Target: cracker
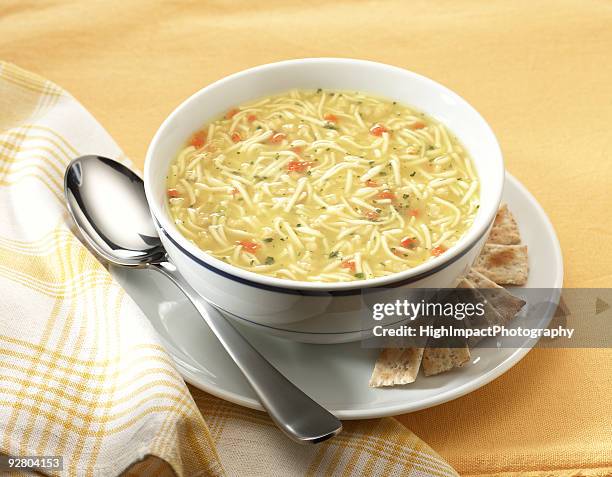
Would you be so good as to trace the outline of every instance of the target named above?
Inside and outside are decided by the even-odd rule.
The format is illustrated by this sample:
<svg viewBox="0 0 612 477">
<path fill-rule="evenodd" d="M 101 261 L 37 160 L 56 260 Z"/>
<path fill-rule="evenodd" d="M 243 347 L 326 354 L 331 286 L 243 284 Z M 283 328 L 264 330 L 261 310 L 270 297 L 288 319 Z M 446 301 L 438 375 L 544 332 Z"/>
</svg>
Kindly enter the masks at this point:
<svg viewBox="0 0 612 477">
<path fill-rule="evenodd" d="M 470 360 L 471 355 L 467 344 L 463 346 L 455 348 L 437 348 L 429 347 L 424 350 L 422 358 L 422 364 L 424 375 L 429 376 L 435 375 L 452 369 L 456 367 L 461 367 Z"/>
<path fill-rule="evenodd" d="M 484 293 L 484 296 L 491 305 L 502 317 L 504 321 L 495 324 L 504 324 L 512 320 L 515 316 L 523 307 L 526 303 L 526 301 L 512 294 L 502 287 L 493 282 L 476 270 L 471 270 L 467 279 L 475 284 L 476 288 L 484 289 L 488 288 L 496 290 L 494 292 Z"/>
<path fill-rule="evenodd" d="M 509 245 L 485 244 L 484 248 L 474 264 L 473 269 L 480 273 L 499 285 L 524 285 L 527 281 L 529 268 L 528 263 L 527 246 L 521 245 Z"/>
<path fill-rule="evenodd" d="M 487 300 L 491 305 L 503 318 L 502 322 L 494 324 L 504 324 L 512 320 L 515 316 L 523 307 L 527 303 L 522 299 L 517 297 L 490 280 L 485 276 L 475 270 L 471 270 L 467 278 L 474 283 L 477 288 L 483 289 L 490 288 L 496 291 L 483 294 Z"/>
<path fill-rule="evenodd" d="M 469 283 L 473 284 L 475 288 L 488 288 L 500 289 L 504 288 L 491 280 L 481 273 L 471 268 L 465 278 Z"/>
<path fill-rule="evenodd" d="M 493 244 L 514 245 L 519 244 L 521 241 L 520 233 L 517 222 L 512 214 L 509 210 L 506 204 L 503 204 L 499 209 L 496 216 L 489 236 L 487 242 Z"/>
<path fill-rule="evenodd" d="M 468 277 L 463 280 L 465 288 L 471 288 L 476 297 L 479 302 L 484 303 L 484 312 L 483 316 L 474 315 L 468 319 L 465 319 L 465 326 L 472 329 L 484 329 L 496 324 L 502 323 L 504 319 L 498 312 L 485 298 L 477 289 L 478 288 Z M 473 335 L 467 339 L 467 343 L 470 348 L 474 347 L 485 337 L 481 336 Z M 497 286 L 492 281 L 493 285 Z"/>
<path fill-rule="evenodd" d="M 378 387 L 408 384 L 414 382 L 417 376 L 423 354 L 423 348 L 391 348 L 387 349 L 383 349 L 377 360 L 371 377 L 369 383 L 369 387 Z"/>
</svg>

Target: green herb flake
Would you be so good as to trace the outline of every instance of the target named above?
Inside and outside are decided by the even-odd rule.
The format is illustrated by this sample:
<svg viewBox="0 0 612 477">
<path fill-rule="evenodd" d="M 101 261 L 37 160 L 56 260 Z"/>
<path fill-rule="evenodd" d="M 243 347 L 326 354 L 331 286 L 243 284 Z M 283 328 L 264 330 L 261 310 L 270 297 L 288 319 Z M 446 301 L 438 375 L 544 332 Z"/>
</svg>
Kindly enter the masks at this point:
<svg viewBox="0 0 612 477">
<path fill-rule="evenodd" d="M 356 273 L 354 276 L 358 279 L 363 279 L 365 278 L 365 274 L 363 273 Z"/>
<path fill-rule="evenodd" d="M 267 243 L 269 243 L 273 241 L 274 239 L 270 237 L 271 238 L 264 238 L 263 241 Z"/>
<path fill-rule="evenodd" d="M 339 251 L 332 251 L 329 255 L 329 257 L 330 259 L 338 257 L 339 253 Z"/>
<path fill-rule="evenodd" d="M 267 258 L 266 256 L 265 262 L 264 260 L 265 265 L 271 265 L 275 263 L 275 259 L 273 257 L 269 256 Z"/>
</svg>

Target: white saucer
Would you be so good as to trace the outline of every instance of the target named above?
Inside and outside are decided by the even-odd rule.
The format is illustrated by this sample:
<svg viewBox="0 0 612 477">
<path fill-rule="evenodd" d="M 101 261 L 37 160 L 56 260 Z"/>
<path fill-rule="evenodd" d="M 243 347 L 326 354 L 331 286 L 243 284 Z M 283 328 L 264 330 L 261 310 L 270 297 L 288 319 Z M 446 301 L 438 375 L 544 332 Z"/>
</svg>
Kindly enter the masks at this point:
<svg viewBox="0 0 612 477">
<path fill-rule="evenodd" d="M 419 376 L 416 382 L 406 386 L 389 389 L 373 389 L 368 387 L 368 382 L 378 351 L 362 348 L 359 342 L 329 345 L 307 344 L 272 336 L 271 331 L 289 338 L 304 340 L 304 331 L 293 329 L 262 330 L 260 325 L 240 325 L 240 329 L 259 351 L 291 380 L 318 402 L 342 419 L 361 419 L 400 414 L 430 407 L 454 399 L 477 389 L 504 373 L 526 355 L 530 348 L 477 348 L 473 350 L 471 363 L 463 368 L 433 377 Z M 150 320 L 185 380 L 199 388 L 221 398 L 250 408 L 262 409 L 245 380 L 197 313 L 178 290 L 161 275 L 150 271 L 113 268 L 112 272 Z M 530 273 L 527 288 L 561 288 L 563 280 L 563 263 L 559 243 L 551 223 L 533 196 L 512 176 L 506 175 L 504 198 L 518 221 L 524 243 L 529 247 Z M 336 336 L 331 341 L 344 338 Z"/>
</svg>

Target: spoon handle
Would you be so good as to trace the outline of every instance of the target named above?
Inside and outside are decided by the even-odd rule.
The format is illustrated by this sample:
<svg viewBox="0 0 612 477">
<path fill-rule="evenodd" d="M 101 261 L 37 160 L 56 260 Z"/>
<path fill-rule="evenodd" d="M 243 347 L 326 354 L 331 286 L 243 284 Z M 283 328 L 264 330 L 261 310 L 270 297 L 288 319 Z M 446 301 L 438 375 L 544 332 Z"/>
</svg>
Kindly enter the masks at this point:
<svg viewBox="0 0 612 477">
<path fill-rule="evenodd" d="M 171 279 L 183 292 L 196 308 L 229 355 L 242 372 L 257 395 L 261 403 L 277 426 L 289 437 L 299 443 L 318 443 L 336 435 L 342 430 L 342 423 L 328 411 L 318 404 L 292 383 L 259 353 L 218 310 L 204 300 L 184 279 L 177 271 L 175 266 L 169 262 L 161 262 L 150 266 Z"/>
</svg>

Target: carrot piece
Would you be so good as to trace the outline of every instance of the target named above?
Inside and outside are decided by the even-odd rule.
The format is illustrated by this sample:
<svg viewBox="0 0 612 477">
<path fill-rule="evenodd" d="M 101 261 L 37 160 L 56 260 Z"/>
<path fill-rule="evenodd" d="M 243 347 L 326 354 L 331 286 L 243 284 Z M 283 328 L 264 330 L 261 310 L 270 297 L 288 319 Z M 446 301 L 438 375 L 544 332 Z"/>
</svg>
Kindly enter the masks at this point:
<svg viewBox="0 0 612 477">
<path fill-rule="evenodd" d="M 400 244 L 402 247 L 411 249 L 416 247 L 417 243 L 417 240 L 414 238 L 406 238 L 400 242 Z"/>
<path fill-rule="evenodd" d="M 351 260 L 348 260 L 341 263 L 341 268 L 345 268 L 349 269 L 352 273 L 354 273 L 356 269 L 356 266 L 355 262 Z"/>
<path fill-rule="evenodd" d="M 418 217 L 419 215 L 419 210 L 417 209 L 411 209 L 406 213 L 411 217 Z"/>
<path fill-rule="evenodd" d="M 379 136 L 380 138 L 384 132 L 388 132 L 388 129 L 383 125 L 379 123 L 375 123 L 370 129 L 370 133 L 375 136 Z"/>
<path fill-rule="evenodd" d="M 169 198 L 175 198 L 180 197 L 180 194 L 178 190 L 174 188 L 170 188 L 167 190 L 167 194 Z"/>
<path fill-rule="evenodd" d="M 290 149 L 290 150 L 295 153 L 297 154 L 301 154 L 303 150 L 304 149 L 300 146 L 295 146 Z"/>
<path fill-rule="evenodd" d="M 426 126 L 423 122 L 419 121 L 418 121 L 408 126 L 413 130 L 422 129 L 426 127 Z"/>
<path fill-rule="evenodd" d="M 257 118 L 258 117 L 254 114 L 249 114 L 247 117 L 247 121 L 250 122 L 252 122 L 256 120 Z"/>
<path fill-rule="evenodd" d="M 332 122 L 338 122 L 338 118 L 336 115 L 328 113 L 324 115 L 324 119 L 327 121 Z"/>
<path fill-rule="evenodd" d="M 287 170 L 291 172 L 305 172 L 308 168 L 312 166 L 312 162 L 306 161 L 290 161 L 287 166 Z"/>
<path fill-rule="evenodd" d="M 377 220 L 380 216 L 380 214 L 374 211 L 368 211 L 364 214 L 367 219 L 372 220 Z"/>
<path fill-rule="evenodd" d="M 369 187 L 378 187 L 379 185 L 376 181 L 372 180 L 368 180 L 367 182 L 366 180 L 366 186 Z"/>
<path fill-rule="evenodd" d="M 233 108 L 226 113 L 225 118 L 226 119 L 232 119 L 239 111 L 239 109 Z"/>
<path fill-rule="evenodd" d="M 250 253 L 255 253 L 260 247 L 260 245 L 254 242 L 246 240 L 241 240 L 236 242 L 237 244 L 242 246 L 244 250 Z"/>
<path fill-rule="evenodd" d="M 277 144 L 281 143 L 287 136 L 283 133 L 282 132 L 278 132 L 274 134 L 273 134 L 269 140 L 270 143 Z"/>
<path fill-rule="evenodd" d="M 377 194 L 376 194 L 375 198 L 380 199 L 388 199 L 395 200 L 396 198 L 395 194 L 392 192 L 388 190 L 384 191 L 382 191 Z"/>
<path fill-rule="evenodd" d="M 431 254 L 436 257 L 442 255 L 446 250 L 447 249 L 441 246 L 437 246 L 431 250 Z"/>
<path fill-rule="evenodd" d="M 236 132 L 233 132 L 231 136 L 231 140 L 235 143 L 239 142 L 242 140 L 240 134 Z"/>
<path fill-rule="evenodd" d="M 189 144 L 194 147 L 198 149 L 204 146 L 206 142 L 206 135 L 207 137 L 206 131 L 203 130 L 195 132 L 190 139 Z"/>
</svg>

